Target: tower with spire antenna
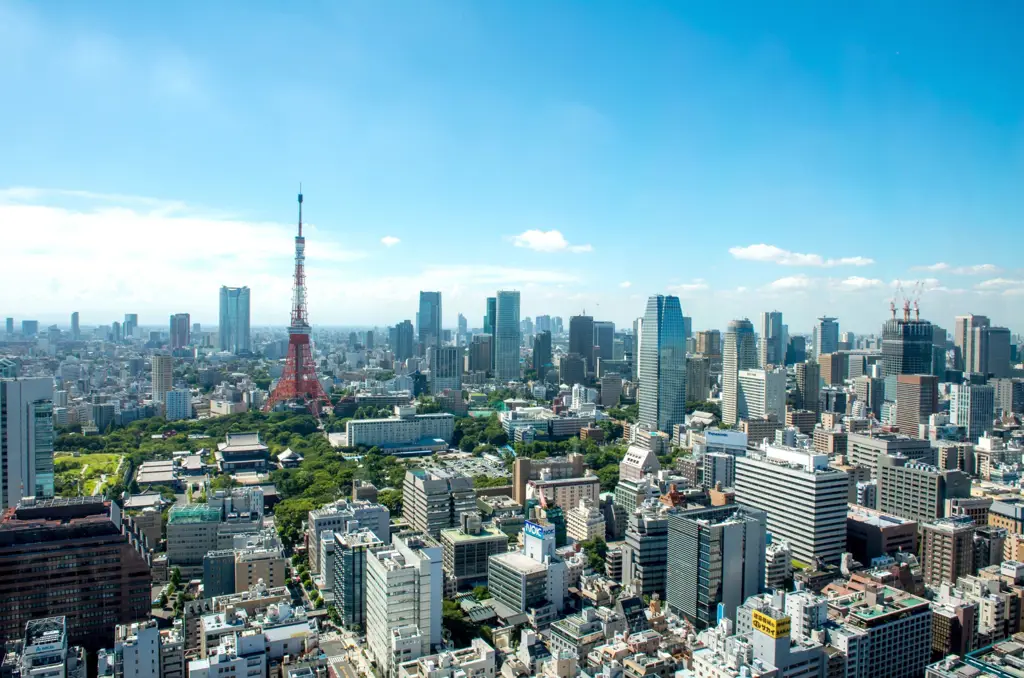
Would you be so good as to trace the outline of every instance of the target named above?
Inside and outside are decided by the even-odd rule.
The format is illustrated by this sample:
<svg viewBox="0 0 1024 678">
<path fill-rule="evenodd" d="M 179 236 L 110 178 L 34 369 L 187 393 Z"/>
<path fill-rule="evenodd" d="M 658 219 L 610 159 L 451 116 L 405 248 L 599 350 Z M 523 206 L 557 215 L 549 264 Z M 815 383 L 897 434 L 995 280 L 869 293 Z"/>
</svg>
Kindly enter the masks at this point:
<svg viewBox="0 0 1024 678">
<path fill-rule="evenodd" d="M 310 342 L 310 327 L 307 308 L 304 269 L 304 252 L 305 240 L 302 234 L 302 213 L 303 195 L 300 188 L 298 198 L 299 208 L 298 233 L 295 239 L 295 263 L 291 317 L 289 329 L 289 346 L 286 364 L 282 375 L 266 403 L 263 411 L 270 411 L 280 406 L 304 407 L 315 417 L 319 419 L 323 407 L 330 405 L 330 400 L 317 377 Z"/>
</svg>

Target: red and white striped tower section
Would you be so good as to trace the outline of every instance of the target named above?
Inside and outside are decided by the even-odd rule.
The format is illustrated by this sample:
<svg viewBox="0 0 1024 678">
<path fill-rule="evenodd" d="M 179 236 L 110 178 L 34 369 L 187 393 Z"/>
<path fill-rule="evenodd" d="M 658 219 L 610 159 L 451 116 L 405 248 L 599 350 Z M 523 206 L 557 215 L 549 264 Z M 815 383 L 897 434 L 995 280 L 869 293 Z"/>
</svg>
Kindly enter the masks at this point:
<svg viewBox="0 0 1024 678">
<path fill-rule="evenodd" d="M 295 265 L 288 355 L 284 371 L 264 407 L 264 411 L 270 411 L 281 404 L 302 403 L 314 417 L 319 419 L 323 406 L 330 406 L 330 400 L 317 377 L 310 344 L 310 327 L 306 305 L 304 266 L 304 254 L 305 240 L 302 234 L 302 210 L 303 196 L 301 191 L 298 195 L 299 210 L 298 233 L 295 239 Z"/>
</svg>

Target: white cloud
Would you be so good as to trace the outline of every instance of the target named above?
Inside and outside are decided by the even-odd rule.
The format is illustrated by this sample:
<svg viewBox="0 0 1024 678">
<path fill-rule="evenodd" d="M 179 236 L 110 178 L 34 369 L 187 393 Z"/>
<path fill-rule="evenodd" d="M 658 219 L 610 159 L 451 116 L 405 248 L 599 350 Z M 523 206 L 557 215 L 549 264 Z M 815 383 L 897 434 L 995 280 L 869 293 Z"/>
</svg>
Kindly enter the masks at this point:
<svg viewBox="0 0 1024 678">
<path fill-rule="evenodd" d="M 627 289 L 631 287 L 632 283 L 631 282 L 627 280 L 620 283 L 619 286 L 621 288 Z"/>
<path fill-rule="evenodd" d="M 516 247 L 522 247 L 541 252 L 552 252 L 565 251 L 580 253 L 592 251 L 592 246 L 588 244 L 571 245 L 559 230 L 542 231 L 538 229 L 530 229 L 518 235 L 510 236 L 510 239 Z"/>
<path fill-rule="evenodd" d="M 692 293 L 704 291 L 710 288 L 709 284 L 702 278 L 696 278 L 690 282 L 672 285 L 668 287 L 669 291 L 673 292 L 680 296 L 685 296 Z"/>
<path fill-rule="evenodd" d="M 736 259 L 772 263 L 788 266 L 824 267 L 847 266 L 865 266 L 873 264 L 874 260 L 869 258 L 858 256 L 835 259 L 827 259 L 818 254 L 807 254 L 791 252 L 775 246 L 761 243 L 742 247 L 731 247 L 728 252 Z"/>
<path fill-rule="evenodd" d="M 1024 280 L 1018 280 L 1002 278 L 994 278 L 982 282 L 975 285 L 975 288 L 981 290 L 991 290 L 1024 286 Z"/>
<path fill-rule="evenodd" d="M 381 238 L 381 242 L 384 246 L 388 247 L 392 247 L 400 243 L 401 241 L 398 237 L 388 235 Z"/>
<path fill-rule="evenodd" d="M 883 281 L 879 279 L 873 279 L 857 276 L 851 276 L 836 282 L 836 287 L 841 290 L 854 291 L 884 287 Z"/>
<path fill-rule="evenodd" d="M 997 273 L 1000 269 L 996 265 L 988 263 L 953 267 L 949 264 L 945 262 L 939 262 L 934 264 L 922 266 L 914 266 L 911 270 L 936 272 L 943 271 L 958 275 L 978 275 L 988 273 Z"/>
<path fill-rule="evenodd" d="M 815 280 L 803 274 L 799 274 L 794 276 L 790 276 L 778 279 L 768 284 L 767 289 L 774 291 L 789 291 L 807 289 L 811 287 L 815 282 Z"/>
</svg>

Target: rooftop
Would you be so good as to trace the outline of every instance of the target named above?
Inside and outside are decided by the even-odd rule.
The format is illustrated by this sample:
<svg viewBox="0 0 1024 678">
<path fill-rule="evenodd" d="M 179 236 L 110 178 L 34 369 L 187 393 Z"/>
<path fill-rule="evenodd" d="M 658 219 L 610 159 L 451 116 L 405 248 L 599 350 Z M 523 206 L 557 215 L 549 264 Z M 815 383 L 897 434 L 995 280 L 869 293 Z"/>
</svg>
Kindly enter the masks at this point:
<svg viewBox="0 0 1024 678">
<path fill-rule="evenodd" d="M 220 522 L 221 518 L 221 511 L 206 504 L 194 504 L 186 506 L 175 506 L 170 509 L 168 520 L 168 524 L 182 524 L 211 523 Z"/>
<path fill-rule="evenodd" d="M 535 560 L 518 551 L 514 551 L 498 555 L 491 556 L 490 561 L 499 561 L 518 572 L 525 574 L 532 574 L 542 572 L 546 570 L 546 565 Z"/>
</svg>

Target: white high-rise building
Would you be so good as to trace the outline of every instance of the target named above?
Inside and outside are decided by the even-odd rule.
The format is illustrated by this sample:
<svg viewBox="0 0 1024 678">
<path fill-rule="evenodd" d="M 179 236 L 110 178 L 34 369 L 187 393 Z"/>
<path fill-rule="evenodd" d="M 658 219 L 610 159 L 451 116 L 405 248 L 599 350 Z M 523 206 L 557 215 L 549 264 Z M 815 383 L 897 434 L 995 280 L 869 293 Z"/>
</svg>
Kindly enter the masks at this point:
<svg viewBox="0 0 1024 678">
<path fill-rule="evenodd" d="M 739 387 L 738 374 L 740 370 L 756 369 L 757 365 L 757 357 L 756 344 L 753 326 L 748 319 L 732 320 L 728 326 L 723 346 L 722 401 L 722 422 L 731 427 L 739 421 Z"/>
<path fill-rule="evenodd" d="M 191 393 L 188 388 L 181 388 L 172 390 L 167 392 L 165 398 L 165 416 L 166 420 L 171 421 L 189 419 L 193 417 Z"/>
<path fill-rule="evenodd" d="M 738 386 L 737 415 L 739 419 L 754 419 L 774 415 L 778 421 L 785 421 L 786 397 L 786 372 L 784 367 L 768 370 L 762 369 L 740 370 L 738 374 Z"/>
<path fill-rule="evenodd" d="M 768 515 L 767 526 L 773 537 L 785 539 L 796 559 L 812 565 L 817 557 L 830 564 L 838 564 L 846 545 L 847 497 L 850 488 L 846 472 L 830 467 L 828 456 L 806 450 L 763 444 L 759 452 L 736 458 L 736 503 L 762 510 Z"/>
<path fill-rule="evenodd" d="M 975 442 L 985 433 L 992 429 L 995 415 L 995 391 L 993 386 L 964 383 L 962 384 L 952 384 L 950 390 L 950 424 L 965 428 L 967 440 Z"/>
<path fill-rule="evenodd" d="M 250 291 L 248 287 L 235 287 L 221 286 L 220 291 L 218 342 L 220 350 L 237 354 L 251 350 L 250 339 Z"/>
<path fill-rule="evenodd" d="M 160 633 L 154 620 L 126 625 L 118 625 L 115 629 L 115 665 L 121 667 L 122 678 L 161 678 L 160 652 L 161 648 Z"/>
<path fill-rule="evenodd" d="M 520 380 L 520 348 L 521 340 L 520 317 L 520 291 L 499 290 L 496 295 L 494 362 L 495 375 L 498 381 Z"/>
<path fill-rule="evenodd" d="M 566 511 L 566 533 L 568 538 L 576 542 L 588 541 L 598 537 L 605 539 L 606 527 L 604 515 L 594 501 L 588 498 L 581 498 L 578 505 Z"/>
<path fill-rule="evenodd" d="M 391 548 L 366 553 L 366 616 L 367 644 L 377 665 L 388 678 L 395 678 L 400 663 L 431 654 L 441 643 L 442 596 L 443 592 L 442 555 L 440 546 L 428 538 L 417 533 L 395 534 Z"/>
<path fill-rule="evenodd" d="M 152 399 L 154 403 L 164 403 L 166 400 L 166 394 L 173 389 L 173 356 L 159 354 L 151 356 L 152 380 Z"/>
<path fill-rule="evenodd" d="M 837 352 L 839 345 L 839 326 L 837 318 L 824 316 L 817 319 L 813 329 L 813 357 L 819 361 L 821 355 Z"/>
<path fill-rule="evenodd" d="M 54 497 L 54 473 L 53 450 L 55 437 L 53 427 L 53 380 L 48 378 L 33 378 L 0 379 L 0 508 L 14 507 L 24 496 Z"/>
</svg>

